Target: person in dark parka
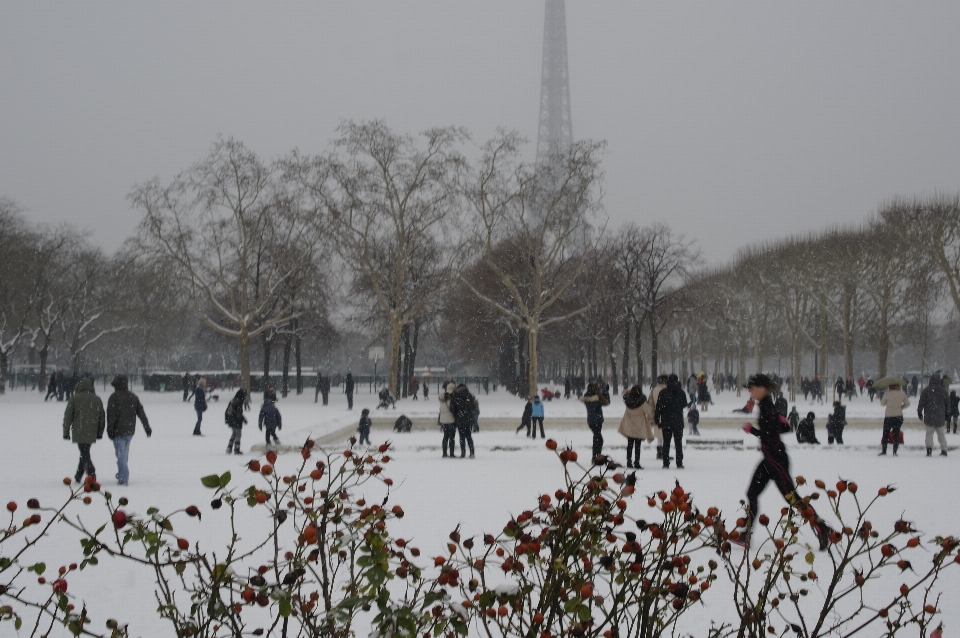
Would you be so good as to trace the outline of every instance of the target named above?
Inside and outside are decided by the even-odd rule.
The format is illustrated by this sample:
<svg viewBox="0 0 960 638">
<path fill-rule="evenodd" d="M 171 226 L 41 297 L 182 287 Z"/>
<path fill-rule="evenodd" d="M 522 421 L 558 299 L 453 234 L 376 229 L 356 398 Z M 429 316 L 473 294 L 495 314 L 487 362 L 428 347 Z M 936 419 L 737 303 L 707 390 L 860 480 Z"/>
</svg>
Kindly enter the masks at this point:
<svg viewBox="0 0 960 638">
<path fill-rule="evenodd" d="M 958 417 L 960 419 L 960 397 L 958 397 L 955 390 L 951 390 L 949 395 L 950 407 L 950 412 L 948 421 L 952 421 L 952 433 L 957 434 Z M 948 424 L 948 432 L 949 430 L 949 422 Z"/>
<path fill-rule="evenodd" d="M 587 424 L 593 434 L 592 451 L 592 462 L 596 464 L 604 462 L 602 455 L 603 442 L 602 429 L 604 419 L 603 414 L 603 407 L 610 404 L 609 396 L 603 393 L 598 383 L 591 382 L 587 385 L 585 394 L 578 399 L 585 404 L 587 415 Z"/>
<path fill-rule="evenodd" d="M 450 410 L 454 417 L 459 439 L 461 451 L 460 458 L 464 458 L 466 454 L 466 447 L 469 446 L 470 452 L 470 458 L 475 458 L 474 444 L 472 438 L 472 432 L 478 410 L 476 399 L 464 384 L 459 384 L 454 391 L 449 402 Z"/>
<path fill-rule="evenodd" d="M 926 427 L 925 443 L 926 443 L 927 456 L 932 456 L 933 438 L 935 432 L 941 449 L 940 456 L 947 456 L 947 443 L 945 435 L 945 427 L 947 415 L 950 411 L 949 399 L 941 380 L 940 371 L 932 373 L 927 386 L 920 394 L 918 402 L 918 416 L 924 423 Z"/>
<path fill-rule="evenodd" d="M 129 481 L 129 468 L 128 464 L 130 444 L 135 432 L 138 417 L 148 438 L 152 436 L 152 431 L 142 405 L 136 394 L 129 390 L 127 375 L 117 375 L 111 384 L 115 389 L 114 393 L 109 397 L 106 412 L 106 431 L 109 439 L 113 440 L 118 467 L 117 477 L 119 485 L 127 485 Z"/>
<path fill-rule="evenodd" d="M 655 423 L 662 429 L 664 439 L 663 448 L 663 468 L 669 468 L 671 459 L 669 455 L 671 438 L 675 441 L 676 459 L 676 468 L 684 469 L 682 442 L 684 430 L 684 411 L 687 405 L 685 394 L 677 376 L 669 375 L 666 387 L 658 395 L 655 411 Z"/>
<path fill-rule="evenodd" d="M 282 429 L 282 418 L 280 413 L 275 404 L 275 399 L 268 396 L 265 400 L 259 413 L 258 420 L 258 428 L 262 431 L 266 428 L 265 438 L 267 447 L 274 443 L 278 445 L 281 443 L 276 435 L 276 429 Z"/>
<path fill-rule="evenodd" d="M 796 431 L 796 435 L 798 443 L 803 444 L 820 444 L 815 434 L 815 412 L 808 412 L 805 419 L 801 420 L 797 426 Z"/>
<path fill-rule="evenodd" d="M 354 385 L 354 381 L 352 373 L 348 372 L 346 376 L 345 383 L 345 393 L 347 397 L 348 405 L 348 409 L 352 411 L 353 403 Z"/>
<path fill-rule="evenodd" d="M 203 377 L 197 380 L 197 385 L 193 392 L 194 402 L 194 408 L 197 415 L 197 421 L 193 432 L 193 436 L 202 436 L 201 429 L 203 414 L 207 409 L 206 394 L 206 381 Z"/>
<path fill-rule="evenodd" d="M 78 445 L 80 456 L 78 468 L 74 477 L 76 481 L 80 482 L 84 474 L 95 477 L 96 471 L 90 455 L 91 447 L 98 439 L 102 439 L 106 425 L 105 413 L 102 401 L 95 393 L 92 379 L 84 378 L 79 381 L 74 394 L 69 400 L 65 410 L 63 422 L 63 439 L 69 440 Z"/>
<path fill-rule="evenodd" d="M 247 422 L 244 413 L 244 406 L 248 395 L 246 389 L 240 388 L 228 404 L 225 413 L 225 423 L 230 428 L 232 433 L 228 443 L 227 450 L 228 455 L 232 452 L 237 455 L 242 454 L 240 446 L 243 425 Z"/>
<path fill-rule="evenodd" d="M 361 411 L 361 417 L 359 421 L 358 430 L 360 435 L 359 442 L 360 445 L 366 444 L 370 446 L 370 431 L 373 423 L 369 417 L 369 409 L 365 408 Z"/>
</svg>

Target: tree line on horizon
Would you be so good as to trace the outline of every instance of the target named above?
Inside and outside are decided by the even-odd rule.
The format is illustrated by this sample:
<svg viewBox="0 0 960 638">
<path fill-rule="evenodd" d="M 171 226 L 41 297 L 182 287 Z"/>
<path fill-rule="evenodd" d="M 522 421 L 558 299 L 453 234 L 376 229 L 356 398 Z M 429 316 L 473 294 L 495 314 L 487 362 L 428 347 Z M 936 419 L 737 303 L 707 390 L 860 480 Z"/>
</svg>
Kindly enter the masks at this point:
<svg viewBox="0 0 960 638">
<path fill-rule="evenodd" d="M 470 135 L 458 127 L 431 129 L 418 136 L 395 133 L 383 121 L 347 122 L 325 153 L 311 157 L 296 151 L 268 163 L 236 139 L 217 139 L 206 156 L 167 182 L 155 179 L 133 186 L 128 200 L 142 216 L 138 232 L 111 256 L 96 248 L 89 235 L 67 226 L 49 228 L 30 224 L 14 201 L 0 198 L 0 389 L 4 390 L 11 365 L 32 365 L 43 378 L 55 366 L 73 371 L 141 371 L 151 369 L 240 369 L 240 384 L 248 388 L 254 359 L 262 362 L 265 377 L 281 359 L 285 388 L 292 357 L 299 377 L 303 358 L 331 367 L 360 363 L 370 346 L 385 345 L 385 377 L 392 394 L 406 396 L 418 359 L 453 371 L 469 369 L 487 374 L 518 395 L 536 394 L 541 382 L 573 377 L 609 379 L 613 388 L 651 379 L 664 370 L 746 375 L 748 360 L 759 370 L 771 370 L 773 358 L 790 360 L 787 376 L 800 379 L 804 357 L 815 353 L 815 374 L 827 377 L 830 355 L 842 355 L 844 376 L 855 376 L 854 352 L 875 353 L 878 377 L 888 373 L 892 351 L 909 345 L 923 367 L 956 338 L 960 291 L 960 195 L 890 200 L 859 227 L 829 229 L 762 243 L 743 250 L 727 265 L 706 267 L 695 245 L 666 224 L 608 226 L 602 205 L 602 143 L 587 140 L 557 150 L 544 162 L 523 161 L 526 141 L 515 132 L 499 131 L 470 162 L 463 152 Z"/>
</svg>

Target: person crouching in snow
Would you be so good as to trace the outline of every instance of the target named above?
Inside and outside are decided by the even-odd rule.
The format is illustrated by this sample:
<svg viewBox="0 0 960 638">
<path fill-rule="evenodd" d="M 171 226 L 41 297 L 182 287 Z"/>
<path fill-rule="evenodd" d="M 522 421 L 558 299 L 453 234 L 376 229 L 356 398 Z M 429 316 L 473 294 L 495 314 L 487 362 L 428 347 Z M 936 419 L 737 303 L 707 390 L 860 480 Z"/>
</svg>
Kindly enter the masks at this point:
<svg viewBox="0 0 960 638">
<path fill-rule="evenodd" d="M 276 434 L 276 429 L 282 429 L 282 420 L 281 415 L 275 404 L 275 399 L 267 396 L 261 408 L 258 419 L 258 427 L 262 432 L 266 427 L 266 445 L 269 446 L 273 443 L 281 444 Z"/>
<path fill-rule="evenodd" d="M 769 482 L 773 480 L 789 505 L 799 510 L 804 518 L 812 527 L 822 551 L 828 546 L 831 529 L 817 514 L 812 506 L 804 503 L 796 491 L 794 481 L 790 474 L 790 461 L 780 435 L 790 430 L 785 418 L 779 414 L 771 398 L 774 384 L 766 374 L 756 374 L 750 377 L 747 386 L 751 396 L 759 405 L 758 423 L 756 427 L 749 423 L 742 424 L 744 431 L 760 438 L 763 459 L 757 467 L 749 485 L 747 493 L 748 504 L 746 521 L 743 532 L 731 542 L 748 548 L 752 527 L 758 512 L 758 498 Z"/>
<path fill-rule="evenodd" d="M 359 444 L 363 445 L 365 440 L 367 445 L 370 445 L 370 431 L 372 424 L 371 420 L 369 417 L 369 409 L 364 408 L 361 413 L 361 417 L 359 422 L 358 431 L 360 434 Z"/>
<path fill-rule="evenodd" d="M 627 455 L 626 466 L 630 468 L 643 469 L 640 464 L 640 454 L 641 440 L 646 439 L 648 444 L 654 441 L 653 428 L 651 424 L 653 417 L 653 411 L 651 403 L 647 401 L 640 386 L 635 385 L 623 392 L 623 397 L 626 408 L 619 427 L 618 432 L 627 438 Z"/>
<path fill-rule="evenodd" d="M 808 412 L 805 419 L 799 422 L 796 429 L 796 435 L 798 443 L 803 444 L 820 444 L 815 434 L 815 412 Z"/>
</svg>

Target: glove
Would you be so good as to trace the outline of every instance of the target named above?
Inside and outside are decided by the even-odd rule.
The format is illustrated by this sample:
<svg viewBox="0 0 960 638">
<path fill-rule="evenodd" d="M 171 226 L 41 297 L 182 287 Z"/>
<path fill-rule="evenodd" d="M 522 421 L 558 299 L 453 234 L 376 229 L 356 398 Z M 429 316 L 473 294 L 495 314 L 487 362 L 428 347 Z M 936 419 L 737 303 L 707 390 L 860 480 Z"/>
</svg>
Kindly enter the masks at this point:
<svg viewBox="0 0 960 638">
<path fill-rule="evenodd" d="M 64 440 L 70 440 L 70 438 L 69 434 L 65 435 L 63 437 Z"/>
<path fill-rule="evenodd" d="M 152 436 L 152 431 L 146 431 L 146 435 L 148 439 L 149 438 Z"/>
<path fill-rule="evenodd" d="M 263 429 L 262 425 L 261 424 L 259 427 L 258 425 L 258 428 L 261 432 Z"/>
<path fill-rule="evenodd" d="M 744 422 L 746 423 L 743 423 L 742 428 L 744 432 L 750 433 L 752 429 L 752 425 L 749 423 Z"/>
</svg>

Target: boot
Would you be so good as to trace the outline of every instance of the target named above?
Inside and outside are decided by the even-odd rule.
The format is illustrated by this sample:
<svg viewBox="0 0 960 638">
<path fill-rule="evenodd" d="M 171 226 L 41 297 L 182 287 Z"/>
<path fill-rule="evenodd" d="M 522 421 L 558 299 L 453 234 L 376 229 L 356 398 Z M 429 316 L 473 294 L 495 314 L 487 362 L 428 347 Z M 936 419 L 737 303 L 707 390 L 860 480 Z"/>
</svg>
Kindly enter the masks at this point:
<svg viewBox="0 0 960 638">
<path fill-rule="evenodd" d="M 944 457 L 948 456 L 948 454 L 946 450 L 941 450 L 940 455 L 940 456 Z"/>
<path fill-rule="evenodd" d="M 629 459 L 628 458 L 626 465 L 626 466 L 628 469 L 632 469 L 633 468 L 633 464 L 631 460 Z"/>
<path fill-rule="evenodd" d="M 878 455 L 878 456 L 882 456 L 887 455 L 887 450 L 886 446 L 883 446 L 881 451 Z"/>
<path fill-rule="evenodd" d="M 892 455 L 894 456 L 898 456 L 898 446 L 894 446 Z"/>
<path fill-rule="evenodd" d="M 926 447 L 926 455 L 927 457 L 931 457 L 932 455 L 932 448 L 928 447 L 927 449 Z"/>
<path fill-rule="evenodd" d="M 656 459 L 658 459 L 658 460 L 663 458 L 663 447 L 661 446 L 657 446 L 657 450 Z"/>
<path fill-rule="evenodd" d="M 684 469 L 684 466 L 682 461 L 677 461 L 676 466 L 676 468 L 680 469 Z"/>
</svg>

